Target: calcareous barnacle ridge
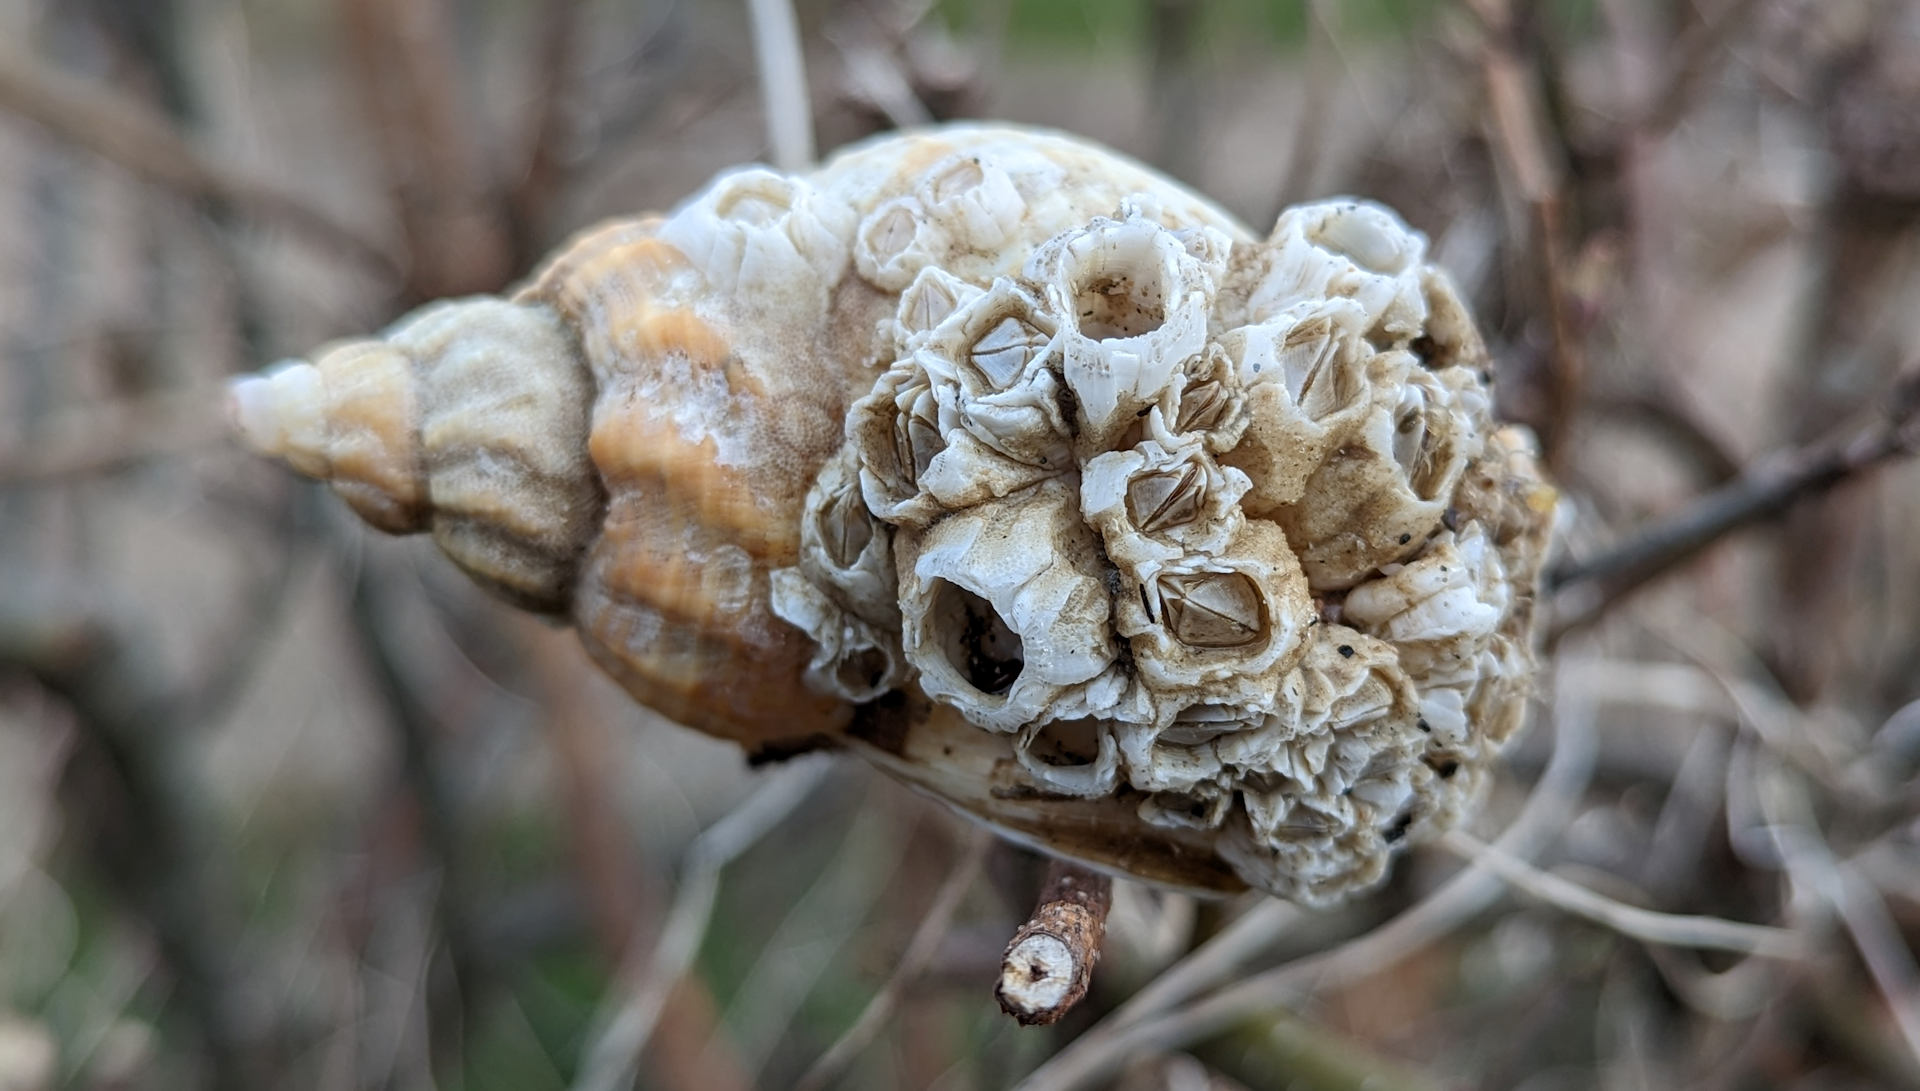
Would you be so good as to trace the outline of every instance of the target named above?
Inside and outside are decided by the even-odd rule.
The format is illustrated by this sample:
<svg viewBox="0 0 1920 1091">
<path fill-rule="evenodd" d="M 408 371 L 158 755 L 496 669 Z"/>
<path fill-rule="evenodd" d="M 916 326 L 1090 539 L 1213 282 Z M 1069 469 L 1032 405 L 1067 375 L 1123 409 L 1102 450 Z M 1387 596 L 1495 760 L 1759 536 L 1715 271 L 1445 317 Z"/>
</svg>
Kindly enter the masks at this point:
<svg viewBox="0 0 1920 1091">
<path fill-rule="evenodd" d="M 882 138 L 846 151 L 807 177 L 751 169 L 726 174 L 672 215 L 612 223 L 576 239 L 512 298 L 457 301 L 234 386 L 233 412 L 249 443 L 331 483 L 366 520 L 389 532 L 429 531 L 456 563 L 511 602 L 571 620 L 592 655 L 642 701 L 693 726 L 759 748 L 838 743 L 1026 843 L 1150 880 L 1213 892 L 1251 886 L 1310 903 L 1332 902 L 1380 881 L 1392 851 L 1455 823 L 1484 784 L 1494 753 L 1519 725 L 1533 667 L 1533 605 L 1554 502 L 1523 433 L 1492 420 L 1487 353 L 1447 276 L 1426 262 L 1425 239 L 1379 205 L 1344 199 L 1289 208 L 1263 241 L 1176 184 L 1103 150 L 1062 136 L 1018 129 L 958 126 Z"/>
</svg>

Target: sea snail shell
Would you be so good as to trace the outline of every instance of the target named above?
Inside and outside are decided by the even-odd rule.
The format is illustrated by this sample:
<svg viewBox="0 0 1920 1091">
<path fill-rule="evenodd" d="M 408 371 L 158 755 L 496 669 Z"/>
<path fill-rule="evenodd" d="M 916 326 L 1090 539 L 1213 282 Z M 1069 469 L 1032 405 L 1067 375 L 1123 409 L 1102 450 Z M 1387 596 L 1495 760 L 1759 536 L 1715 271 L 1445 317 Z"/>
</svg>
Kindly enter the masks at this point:
<svg viewBox="0 0 1920 1091">
<path fill-rule="evenodd" d="M 514 296 L 438 303 L 384 332 L 235 383 L 231 410 L 247 443 L 331 484 L 365 520 L 390 533 L 429 531 L 456 564 L 509 602 L 571 620 L 591 654 L 639 700 L 688 725 L 760 749 L 835 741 L 1025 842 L 1156 881 L 1215 892 L 1252 886 L 1308 902 L 1331 902 L 1379 881 L 1393 848 L 1454 823 L 1483 783 L 1494 751 L 1517 727 L 1532 671 L 1532 608 L 1554 501 L 1522 433 L 1492 422 L 1484 346 L 1446 276 L 1425 263 L 1425 240 L 1380 206 L 1348 199 L 1288 209 L 1264 242 L 1177 185 L 1098 148 L 1056 135 L 1005 128 L 953 127 L 873 140 L 800 177 L 751 168 L 726 174 L 672 215 L 612 223 L 575 239 Z"/>
</svg>

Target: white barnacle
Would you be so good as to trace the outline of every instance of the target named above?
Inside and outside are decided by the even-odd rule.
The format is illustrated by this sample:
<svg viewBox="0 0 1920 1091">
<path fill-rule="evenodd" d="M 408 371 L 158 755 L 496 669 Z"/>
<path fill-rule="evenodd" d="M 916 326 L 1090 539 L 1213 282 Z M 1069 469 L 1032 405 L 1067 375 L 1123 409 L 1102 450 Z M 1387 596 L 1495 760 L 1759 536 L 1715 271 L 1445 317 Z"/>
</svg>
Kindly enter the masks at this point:
<svg viewBox="0 0 1920 1091">
<path fill-rule="evenodd" d="M 1036 251 L 1026 266 L 1026 277 L 1044 285 L 1048 306 L 1060 316 L 1064 377 L 1076 396 L 1082 445 L 1089 452 L 1109 448 L 1142 409 L 1156 402 L 1188 359 L 1205 351 L 1208 319 L 1215 290 L 1214 274 L 1172 231 L 1136 213 L 1125 220 L 1098 219 L 1082 228 L 1060 234 Z"/>
<path fill-rule="evenodd" d="M 850 447 L 844 447 L 826 465 L 808 493 L 802 517 L 798 564 L 771 572 L 770 605 L 774 615 L 807 633 L 817 645 L 807 669 L 807 680 L 815 689 L 854 701 L 868 701 L 899 686 L 906 680 L 907 666 L 899 636 L 896 579 L 889 531 L 869 510 L 860 489 L 857 462 Z"/>
<path fill-rule="evenodd" d="M 1249 514 L 1263 515 L 1305 497 L 1309 480 L 1361 425 L 1373 402 L 1371 364 L 1376 352 L 1364 338 L 1365 314 L 1356 303 L 1338 299 L 1301 302 L 1267 321 L 1227 331 L 1219 340 L 1245 390 L 1249 421 L 1239 444 L 1225 458 L 1248 473 L 1253 485 L 1248 502 Z"/>
<path fill-rule="evenodd" d="M 986 251 L 1002 246 L 1017 229 L 1027 208 L 1007 171 L 989 155 L 974 153 L 956 156 L 934 167 L 917 193 L 931 220 L 965 248 Z"/>
<path fill-rule="evenodd" d="M 919 347 L 933 331 L 957 311 L 982 294 L 982 289 L 958 278 L 935 265 L 922 270 L 901 294 L 895 318 L 896 325 L 901 341 L 898 347 L 905 353 Z"/>
<path fill-rule="evenodd" d="M 1082 508 L 1087 520 L 1100 531 L 1110 558 L 1126 575 L 1148 582 L 1159 568 L 1191 553 L 1224 553 L 1244 521 L 1238 504 L 1249 485 L 1241 471 L 1220 467 L 1192 438 L 1182 442 L 1165 436 L 1166 442 L 1149 438 L 1129 450 L 1107 452 L 1090 460 L 1083 469 L 1081 485 Z"/>
<path fill-rule="evenodd" d="M 902 291 L 924 270 L 932 267 L 948 244 L 943 232 L 933 223 L 917 198 L 907 195 L 884 203 L 864 217 L 854 232 L 852 252 L 855 268 L 864 279 L 885 291 Z"/>
<path fill-rule="evenodd" d="M 895 362 L 877 381 L 872 391 L 853 406 L 849 414 L 848 439 L 858 457 L 860 483 L 866 503 L 874 514 L 890 522 L 924 522 L 937 514 L 938 508 L 921 483 L 934 461 L 946 450 L 947 443 L 942 421 L 942 392 L 950 405 L 955 393 L 953 385 L 912 358 Z"/>
<path fill-rule="evenodd" d="M 1120 762 L 1113 721 L 1098 716 L 1072 716 L 1039 721 L 1020 729 L 1013 746 L 1018 763 L 1043 790 L 1068 796 L 1097 797 L 1112 793 L 1120 780 L 1119 769 Z"/>
<path fill-rule="evenodd" d="M 929 696 L 952 704 L 974 723 L 1005 733 L 1053 717 L 1055 709 L 1105 672 L 1115 655 L 1109 620 L 1109 598 L 1094 536 L 1081 520 L 1071 485 L 1050 479 L 1009 499 L 952 513 L 925 530 L 904 532 L 896 539 L 901 577 L 901 603 L 906 656 L 920 672 L 921 687 Z"/>
<path fill-rule="evenodd" d="M 1498 556 L 1477 524 L 1458 535 L 1443 530 L 1415 561 L 1389 567 L 1377 578 L 1358 585 L 1348 592 L 1342 609 L 1347 620 L 1361 630 L 1394 642 L 1401 650 L 1402 664 L 1417 679 L 1473 666 L 1507 614 L 1507 583 Z"/>
<path fill-rule="evenodd" d="M 1184 364 L 1180 375 L 1165 388 L 1157 406 L 1165 430 L 1178 436 L 1199 435 L 1209 451 L 1220 453 L 1231 450 L 1241 442 L 1249 422 L 1246 398 L 1234 359 L 1218 340 L 1209 344 L 1205 352 L 1189 358 Z"/>
<path fill-rule="evenodd" d="M 986 290 L 957 307 L 922 343 L 917 354 L 928 360 L 930 368 L 951 373 L 958 379 L 955 422 L 979 443 L 1006 458 L 1045 473 L 1058 473 L 1070 468 L 1069 427 L 1060 410 L 1059 381 L 1052 366 L 1055 319 L 1044 311 L 1035 297 L 1008 278 L 999 278 Z M 966 481 L 954 482 L 955 491 L 970 491 Z M 996 489 L 993 495 L 1005 495 L 1007 489 Z"/>
<path fill-rule="evenodd" d="M 1427 315 L 1420 277 L 1427 241 L 1386 208 L 1366 200 L 1338 199 L 1289 208 L 1279 218 L 1271 235 L 1261 275 L 1248 294 L 1249 321 L 1260 321 L 1300 302 L 1335 297 L 1352 299 L 1366 313 L 1368 334 L 1380 334 L 1389 342 L 1402 342 L 1417 335 Z"/>
<path fill-rule="evenodd" d="M 750 308 L 779 315 L 789 323 L 817 324 L 825 313 L 826 288 L 840 278 L 849 256 L 848 237 L 856 220 L 851 206 L 839 195 L 815 189 L 806 179 L 753 167 L 724 175 L 662 225 L 659 236 L 682 252 L 705 278 L 714 295 L 732 300 L 728 309 Z"/>
</svg>

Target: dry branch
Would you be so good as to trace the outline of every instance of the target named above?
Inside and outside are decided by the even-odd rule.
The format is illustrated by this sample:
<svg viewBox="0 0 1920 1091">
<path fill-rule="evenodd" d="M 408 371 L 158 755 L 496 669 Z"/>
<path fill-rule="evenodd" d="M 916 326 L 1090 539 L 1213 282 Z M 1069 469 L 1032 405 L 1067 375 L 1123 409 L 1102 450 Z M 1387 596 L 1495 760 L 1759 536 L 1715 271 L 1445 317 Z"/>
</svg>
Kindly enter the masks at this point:
<svg viewBox="0 0 1920 1091">
<path fill-rule="evenodd" d="M 934 897 L 934 901 L 887 982 L 879 989 L 847 1031 L 816 1061 L 795 1086 L 796 1091 L 818 1091 L 837 1085 L 849 1064 L 867 1046 L 891 1016 L 906 986 L 922 974 L 948 931 L 962 899 L 974 883 L 993 837 L 983 830 L 974 832 L 963 854 Z"/>
<path fill-rule="evenodd" d="M 1098 960 L 1111 900 L 1111 879 L 1075 864 L 1056 860 L 1050 862 L 1037 907 L 1006 948 L 996 995 L 1002 1009 L 1026 1026 L 1045 1026 L 1055 1023 L 1085 997 Z"/>
<path fill-rule="evenodd" d="M 1473 9 L 1488 21 L 1481 60 L 1491 137 L 1505 180 L 1529 214 L 1551 341 L 1542 434 L 1549 464 L 1558 471 L 1566 467 L 1573 419 L 1580 407 L 1585 380 L 1583 346 L 1576 327 L 1575 300 L 1570 281 L 1565 228 L 1567 199 L 1558 161 L 1564 157 L 1564 143 L 1556 133 L 1552 152 L 1548 146 L 1548 131 L 1534 77 L 1520 49 L 1518 24 L 1507 0 L 1481 0 Z"/>
<path fill-rule="evenodd" d="M 552 0 L 544 7 L 534 89 L 534 103 L 528 115 L 525 149 L 520 175 L 506 198 L 515 223 L 516 266 L 529 265 L 543 241 L 547 216 L 568 175 L 567 147 L 574 132 L 576 65 L 585 0 Z"/>
<path fill-rule="evenodd" d="M 258 222 L 280 225 L 294 235 L 358 261 L 386 280 L 398 280 L 398 264 L 383 247 L 294 196 L 235 175 L 203 159 L 166 121 L 142 104 L 51 67 L 11 47 L 0 47 L 0 108 L 37 123 L 59 139 L 77 145 L 154 184 Z"/>
<path fill-rule="evenodd" d="M 1793 504 L 1920 449 L 1920 369 L 1897 381 L 1878 418 L 1820 443 L 1787 449 L 1759 461 L 1733 482 L 1702 497 L 1669 518 L 1655 522 L 1616 547 L 1591 560 L 1564 567 L 1553 574 L 1555 636 L 1585 624 L 1628 593 L 1687 560 L 1736 529 L 1776 516 Z"/>
<path fill-rule="evenodd" d="M 1807 945 L 1797 933 L 1787 929 L 1694 915 L 1683 916 L 1658 912 L 1622 903 L 1535 867 L 1456 829 L 1439 838 L 1441 848 L 1486 867 L 1507 883 L 1554 906 L 1646 942 L 1694 948 L 1722 950 L 1779 958 L 1804 956 Z"/>
<path fill-rule="evenodd" d="M 442 0 L 338 0 L 351 64 L 369 128 L 380 150 L 394 212 L 407 242 L 406 297 L 419 300 L 498 289 L 510 274 L 510 255 L 496 180 L 483 162 L 454 45 L 458 39 L 450 7 Z"/>
<path fill-rule="evenodd" d="M 817 757 L 794 760 L 765 778 L 745 801 L 696 837 L 688 849 L 686 867 L 657 946 L 649 953 L 632 944 L 600 1027 L 584 1052 L 582 1068 L 574 1084 L 576 1091 L 615 1091 L 632 1085 L 641 1055 L 677 982 L 690 970 L 709 926 L 717 897 L 721 870 L 766 835 L 809 797 L 833 765 L 829 760 Z"/>
</svg>

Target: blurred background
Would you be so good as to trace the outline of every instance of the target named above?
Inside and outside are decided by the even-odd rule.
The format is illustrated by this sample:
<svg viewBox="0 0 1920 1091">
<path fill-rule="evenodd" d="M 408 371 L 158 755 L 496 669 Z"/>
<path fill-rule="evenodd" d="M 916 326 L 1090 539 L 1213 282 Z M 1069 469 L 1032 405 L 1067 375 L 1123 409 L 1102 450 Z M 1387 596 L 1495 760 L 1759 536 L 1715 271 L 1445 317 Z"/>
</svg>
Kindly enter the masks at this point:
<svg viewBox="0 0 1920 1091">
<path fill-rule="evenodd" d="M 1263 230 L 1287 202 L 1353 192 L 1396 205 L 1468 293 L 1496 352 L 1503 412 L 1535 427 L 1567 499 L 1537 718 L 1474 827 L 1564 877 L 1619 904 L 1791 929 L 1787 958 L 1653 943 L 1489 882 L 1458 884 L 1459 857 L 1429 846 L 1407 854 L 1387 888 L 1335 913 L 1195 901 L 1120 884 L 1093 996 L 1057 1028 L 1020 1030 L 990 998 L 1001 947 L 1032 906 L 1039 870 L 850 759 L 750 770 L 738 751 L 638 710 L 587 665 L 571 638 L 485 600 L 420 542 L 368 533 L 328 497 L 229 445 L 219 410 L 223 377 L 384 323 L 423 299 L 508 286 L 571 232 L 607 215 L 672 206 L 720 168 L 768 156 L 748 4 L 709 0 L 0 0 L 0 1088 L 543 1088 L 586 1086 L 623 1002 L 654 1001 L 637 1086 L 684 1090 L 793 1086 L 892 979 L 892 1010 L 831 1086 L 958 1089 L 1029 1087 L 1836 1088 L 1920 1087 L 1920 474 L 1908 463 L 1920 390 L 1920 3 L 1895 0 L 798 0 L 813 119 L 822 150 L 894 126 L 979 115 L 1068 128 L 1159 166 Z M 1204 971 L 1169 990 L 1165 971 L 1198 947 Z"/>
</svg>

